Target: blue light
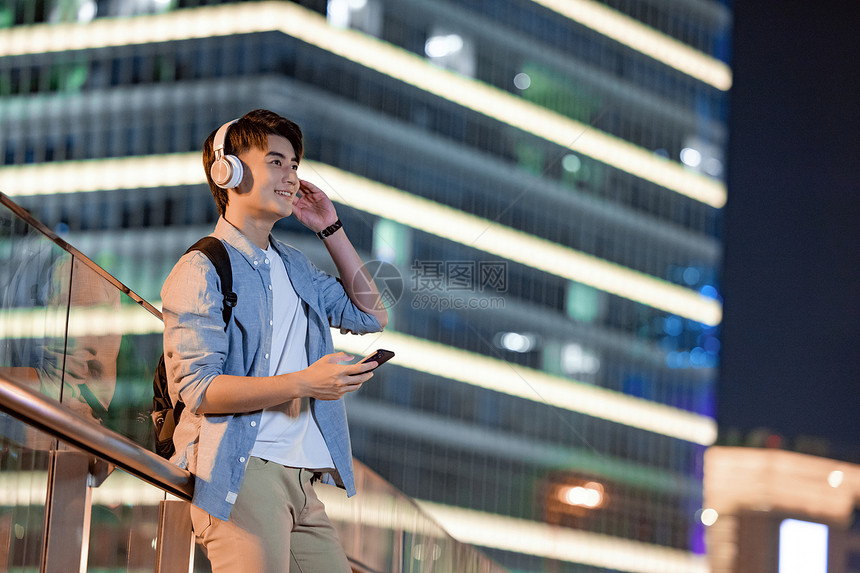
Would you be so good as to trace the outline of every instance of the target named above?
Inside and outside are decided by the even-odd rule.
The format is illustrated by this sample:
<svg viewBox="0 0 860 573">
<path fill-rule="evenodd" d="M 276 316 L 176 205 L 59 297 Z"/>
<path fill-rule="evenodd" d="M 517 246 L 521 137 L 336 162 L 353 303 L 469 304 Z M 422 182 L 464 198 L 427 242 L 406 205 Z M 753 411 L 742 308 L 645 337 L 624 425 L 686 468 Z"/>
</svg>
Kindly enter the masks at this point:
<svg viewBox="0 0 860 573">
<path fill-rule="evenodd" d="M 704 285 L 699 291 L 701 295 L 711 298 L 719 300 L 720 297 L 716 288 L 711 285 Z"/>
<path fill-rule="evenodd" d="M 683 271 L 683 279 L 685 283 L 691 286 L 697 284 L 700 279 L 700 272 L 697 268 L 693 267 L 689 267 Z"/>
<path fill-rule="evenodd" d="M 690 352 L 685 351 L 681 352 L 674 351 L 676 352 L 669 352 L 666 356 L 666 364 L 671 369 L 678 369 L 690 367 Z"/>
<path fill-rule="evenodd" d="M 682 367 L 679 356 L 679 352 L 674 351 L 667 353 L 666 358 L 666 363 L 668 368 L 673 369 L 680 368 Z"/>
<path fill-rule="evenodd" d="M 706 354 L 706 359 L 705 366 L 709 368 L 716 368 L 719 364 L 719 356 L 716 352 L 712 352 L 708 351 Z"/>
<path fill-rule="evenodd" d="M 703 346 L 705 350 L 711 353 L 718 353 L 721 347 L 721 344 L 718 338 L 712 337 L 706 337 L 704 341 Z"/>
<path fill-rule="evenodd" d="M 663 328 L 665 332 L 671 336 L 679 336 L 683 331 L 683 320 L 676 316 L 670 316 L 665 319 Z"/>
<path fill-rule="evenodd" d="M 695 347 L 690 353 L 690 360 L 691 364 L 694 368 L 698 368 L 702 367 L 706 365 L 706 354 L 705 350 L 699 347 Z"/>
</svg>

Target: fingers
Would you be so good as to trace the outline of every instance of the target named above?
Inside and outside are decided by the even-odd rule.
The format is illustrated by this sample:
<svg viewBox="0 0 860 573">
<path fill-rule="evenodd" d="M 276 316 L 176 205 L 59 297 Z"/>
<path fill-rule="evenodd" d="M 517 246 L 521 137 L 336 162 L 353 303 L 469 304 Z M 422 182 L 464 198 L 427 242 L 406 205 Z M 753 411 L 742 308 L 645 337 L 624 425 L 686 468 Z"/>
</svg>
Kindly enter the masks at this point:
<svg viewBox="0 0 860 573">
<path fill-rule="evenodd" d="M 373 377 L 373 373 L 369 371 L 374 367 L 375 363 L 369 363 L 367 364 L 358 364 L 345 366 L 338 378 L 344 393 L 354 391 L 360 388 L 363 383 Z"/>
<path fill-rule="evenodd" d="M 362 367 L 358 372 L 368 372 L 376 368 L 378 364 L 375 360 L 370 362 L 362 363 L 358 363 L 356 366 Z"/>
<path fill-rule="evenodd" d="M 73 355 L 66 356 L 66 361 L 64 365 L 64 371 L 67 376 L 79 380 L 85 380 L 89 372 L 88 363 Z"/>
<path fill-rule="evenodd" d="M 373 372 L 364 372 L 358 374 L 350 375 L 346 377 L 346 382 L 343 387 L 345 391 L 349 392 L 357 390 L 368 380 L 373 377 Z"/>
<path fill-rule="evenodd" d="M 315 381 L 311 383 L 312 389 L 311 394 L 314 398 L 325 400 L 335 400 L 350 392 L 360 389 L 364 382 L 373 377 L 372 370 L 378 366 L 376 361 L 344 365 L 339 363 L 351 361 L 354 357 L 344 352 L 338 352 L 326 355 L 310 368 L 314 373 L 312 377 Z"/>
<path fill-rule="evenodd" d="M 369 372 L 360 373 L 355 375 L 348 375 L 344 372 L 341 376 L 337 377 L 332 385 L 316 394 L 314 398 L 325 400 L 335 400 L 344 396 L 345 394 L 359 390 L 366 381 L 372 378 L 373 374 Z"/>
<path fill-rule="evenodd" d="M 338 352 L 332 354 L 326 355 L 324 358 L 330 363 L 338 363 L 345 362 L 353 360 L 353 356 L 344 352 Z"/>
<path fill-rule="evenodd" d="M 369 362 L 365 363 L 362 362 L 351 365 L 347 365 L 344 370 L 344 373 L 351 378 L 355 378 L 355 377 L 371 371 L 377 366 L 377 362 Z"/>
<path fill-rule="evenodd" d="M 323 193 L 321 189 L 312 183 L 306 180 L 300 179 L 300 189 L 305 192 L 310 194 L 317 193 Z"/>
</svg>

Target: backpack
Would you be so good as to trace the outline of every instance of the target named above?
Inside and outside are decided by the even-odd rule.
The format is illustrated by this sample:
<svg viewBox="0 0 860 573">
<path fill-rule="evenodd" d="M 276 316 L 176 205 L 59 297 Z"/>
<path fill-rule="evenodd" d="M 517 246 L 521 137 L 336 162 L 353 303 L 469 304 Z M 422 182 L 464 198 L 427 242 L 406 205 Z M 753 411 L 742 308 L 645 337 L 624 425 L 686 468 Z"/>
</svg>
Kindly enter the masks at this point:
<svg viewBox="0 0 860 573">
<path fill-rule="evenodd" d="M 158 362 L 153 381 L 153 408 L 151 416 L 154 425 L 155 451 L 161 456 L 168 459 L 174 454 L 173 434 L 184 407 L 184 402 L 173 403 L 169 394 L 163 353 Z M 232 290 L 232 272 L 229 255 L 222 242 L 214 237 L 208 236 L 201 239 L 185 252 L 200 251 L 211 261 L 215 268 L 220 280 L 223 297 L 222 313 L 225 332 L 232 315 L 232 309 L 237 305 L 238 297 Z"/>
</svg>

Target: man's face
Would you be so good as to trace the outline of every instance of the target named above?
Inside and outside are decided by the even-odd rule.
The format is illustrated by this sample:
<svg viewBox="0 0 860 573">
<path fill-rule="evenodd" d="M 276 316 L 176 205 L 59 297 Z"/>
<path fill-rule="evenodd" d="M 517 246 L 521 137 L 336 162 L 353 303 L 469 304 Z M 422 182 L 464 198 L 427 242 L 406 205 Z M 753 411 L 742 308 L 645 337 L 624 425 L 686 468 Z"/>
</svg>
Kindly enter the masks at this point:
<svg viewBox="0 0 860 573">
<path fill-rule="evenodd" d="M 259 220 L 275 222 L 292 214 L 300 184 L 297 172 L 298 160 L 291 143 L 285 137 L 269 134 L 268 139 L 268 149 L 252 148 L 238 156 L 245 165 L 245 173 L 237 195 L 230 198 L 230 204 L 241 208 L 246 214 Z"/>
</svg>

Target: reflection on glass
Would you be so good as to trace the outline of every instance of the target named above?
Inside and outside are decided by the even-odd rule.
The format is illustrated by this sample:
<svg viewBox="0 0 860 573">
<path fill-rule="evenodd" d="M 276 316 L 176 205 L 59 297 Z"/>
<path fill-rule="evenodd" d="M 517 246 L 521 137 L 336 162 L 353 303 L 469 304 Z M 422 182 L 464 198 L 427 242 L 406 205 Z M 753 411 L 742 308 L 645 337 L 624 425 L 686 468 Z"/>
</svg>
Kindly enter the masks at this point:
<svg viewBox="0 0 860 573">
<path fill-rule="evenodd" d="M 48 443 L 50 438 L 32 427 L 25 432 L 4 422 L 9 418 L 0 418 L 0 571 L 38 571 L 44 535 L 45 503 L 47 494 L 48 452 L 33 450 L 6 432 L 13 430 L 20 436 L 42 443 Z"/>
<path fill-rule="evenodd" d="M 99 420 L 105 415 L 115 392 L 117 372 L 117 358 L 122 337 L 121 331 L 113 329 L 101 322 L 117 314 L 120 306 L 120 293 L 102 277 L 87 266 L 75 260 L 72 266 L 72 281 L 69 299 L 70 309 L 70 322 L 69 337 L 65 355 L 64 380 L 62 396 L 64 402 L 86 416 Z"/>
<path fill-rule="evenodd" d="M 86 418 L 99 422 L 146 447 L 151 447 L 151 428 L 147 421 L 152 399 L 152 372 L 161 350 L 160 321 L 87 264 L 18 218 L 4 207 L 0 209 L 0 374 L 52 397 Z M 49 444 L 26 439 L 25 430 L 18 425 L 19 439 L 33 449 L 46 449 Z M 5 421 L 11 432 L 14 422 Z"/>
<path fill-rule="evenodd" d="M 0 333 L 0 373 L 32 388 L 45 392 L 59 400 L 61 388 L 65 323 L 68 305 L 68 271 L 65 277 L 60 276 L 58 269 L 71 268 L 71 256 L 48 240 L 35 234 L 25 225 L 4 211 L 1 227 L 2 263 L 0 267 Z M 46 437 L 28 432 L 23 425 L 7 420 L 4 425 L 6 434 L 33 449 L 47 449 L 50 444 Z"/>
<path fill-rule="evenodd" d="M 155 563 L 155 541 L 158 527 L 159 503 L 164 497 L 163 491 L 119 470 L 114 470 L 104 481 L 93 488 L 87 561 L 87 571 L 136 572 L 153 571 Z M 50 453 L 46 451 L 37 451 L 18 442 L 5 434 L 0 434 L 0 572 L 38 572 L 41 562 L 44 532 Z M 50 443 L 49 437 L 29 426 L 26 435 L 39 443 Z M 0 431 L 6 430 L 6 426 L 0 425 Z"/>
<path fill-rule="evenodd" d="M 156 539 L 158 527 L 159 503 L 164 497 L 163 491 L 147 484 L 124 472 L 115 469 L 99 487 L 93 490 L 88 565 L 88 571 L 135 572 L 154 571 Z"/>
<path fill-rule="evenodd" d="M 443 571 L 501 573 L 506 571 L 474 547 L 458 542 L 448 534 L 410 499 L 362 464 L 355 461 L 355 474 L 359 495 L 347 500 L 345 493 L 332 486 L 320 485 L 314 486 L 325 504 L 327 512 L 338 532 L 348 556 L 373 571 L 399 571 L 408 572 Z"/>
<path fill-rule="evenodd" d="M 63 403 L 74 411 L 91 420 L 102 420 L 109 407 L 116 387 L 116 361 L 122 333 L 102 328 L 90 318 L 119 310 L 120 293 L 92 269 L 48 241 L 15 241 L 15 251 L 3 269 L 2 313 L 5 335 L 0 342 L 0 372 Z M 41 449 L 48 446 L 29 443 L 32 448 Z M 76 337 L 73 330 L 67 333 L 70 326 L 79 332 Z"/>
</svg>

